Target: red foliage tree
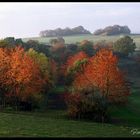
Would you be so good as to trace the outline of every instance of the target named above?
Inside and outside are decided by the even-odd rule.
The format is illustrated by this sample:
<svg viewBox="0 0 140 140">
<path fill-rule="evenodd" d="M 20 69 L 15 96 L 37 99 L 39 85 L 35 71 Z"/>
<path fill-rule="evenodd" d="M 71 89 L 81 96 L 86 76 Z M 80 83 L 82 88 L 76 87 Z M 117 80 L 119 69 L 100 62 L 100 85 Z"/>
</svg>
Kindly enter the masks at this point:
<svg viewBox="0 0 140 140">
<path fill-rule="evenodd" d="M 0 59 L 1 57 L 0 65 L 2 70 L 0 74 L 2 75 L 0 78 L 0 83 L 1 87 L 5 88 L 7 93 L 6 95 L 10 97 L 17 97 L 22 100 L 26 100 L 26 99 L 34 94 L 40 93 L 42 91 L 42 87 L 45 82 L 41 77 L 40 71 L 39 67 L 35 61 L 25 53 L 23 48 L 19 47 L 15 47 L 17 48 L 9 49 L 0 49 Z"/>
<path fill-rule="evenodd" d="M 96 55 L 90 58 L 88 63 L 87 64 L 84 68 L 84 71 L 81 73 L 77 73 L 77 74 L 73 83 L 73 86 L 78 90 L 83 90 L 85 91 L 92 90 L 93 93 L 95 89 L 99 89 L 101 95 L 108 99 L 111 102 L 123 102 L 127 101 L 127 97 L 129 94 L 129 89 L 126 84 L 127 84 L 126 82 L 123 74 L 119 69 L 117 65 L 118 64 L 118 60 L 116 56 L 114 56 L 111 50 L 105 49 L 101 49 Z"/>
<path fill-rule="evenodd" d="M 88 58 L 87 54 L 82 51 L 78 53 L 73 56 L 70 56 L 68 59 L 66 63 L 63 67 L 64 73 L 67 74 L 68 70 L 73 67 L 74 67 L 75 63 L 86 58 Z"/>
</svg>

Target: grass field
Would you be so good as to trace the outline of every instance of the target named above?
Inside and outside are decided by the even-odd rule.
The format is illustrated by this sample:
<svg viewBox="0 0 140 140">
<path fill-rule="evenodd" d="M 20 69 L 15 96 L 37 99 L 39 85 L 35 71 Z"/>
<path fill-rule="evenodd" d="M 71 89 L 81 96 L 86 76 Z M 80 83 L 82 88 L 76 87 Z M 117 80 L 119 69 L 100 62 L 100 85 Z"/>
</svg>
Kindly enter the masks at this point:
<svg viewBox="0 0 140 140">
<path fill-rule="evenodd" d="M 129 101 L 128 105 L 124 106 L 126 107 L 115 108 L 115 107 L 113 108 L 111 113 L 112 117 L 119 119 L 117 120 L 122 120 L 119 123 L 119 125 L 124 124 L 122 125 L 128 126 L 139 127 L 140 129 L 140 108 L 139 110 L 140 104 L 140 89 L 136 89 L 132 90 L 132 93 L 130 97 L 129 96 Z"/>
<path fill-rule="evenodd" d="M 131 130 L 135 127 L 128 127 L 118 126 L 110 124 L 105 124 L 90 122 L 69 120 L 63 116 L 64 112 L 62 111 L 56 111 L 52 110 L 54 111 L 49 111 L 45 113 L 27 113 L 23 112 L 19 113 L 0 113 L 0 136 L 13 137 L 18 137 L 22 136 L 29 137 L 125 137 L 138 136 L 136 135 L 132 135 Z"/>
<path fill-rule="evenodd" d="M 20 112 L 6 111 L 0 112 L 0 137 L 54 137 L 140 137 L 140 134 L 137 134 L 133 135 L 131 131 L 135 129 L 139 130 L 140 132 L 140 108 L 139 110 L 140 104 L 140 93 L 139 95 L 140 89 L 138 88 L 132 90 L 132 95 L 130 96 L 129 103 L 127 106 L 118 108 L 112 108 L 111 113 L 113 118 L 118 120 L 112 123 L 108 123 L 101 124 L 103 123 L 97 123 L 90 121 L 86 121 L 82 120 L 82 121 L 71 120 L 66 117 L 66 111 L 64 110 L 47 110 L 44 112 Z"/>
<path fill-rule="evenodd" d="M 102 36 L 86 35 L 76 35 L 72 36 L 67 36 L 63 37 L 65 41 L 66 44 L 79 42 L 83 40 L 87 40 L 91 41 L 96 42 L 100 40 L 115 41 L 121 37 L 122 37 L 122 35 L 108 36 Z M 33 38 L 23 38 L 22 40 L 26 42 L 27 41 L 31 39 L 33 40 L 37 40 L 41 43 L 48 44 L 50 39 L 55 38 L 57 37 L 35 37 Z M 136 42 L 137 49 L 140 49 L 140 35 L 130 35 L 134 40 L 135 44 Z"/>
</svg>

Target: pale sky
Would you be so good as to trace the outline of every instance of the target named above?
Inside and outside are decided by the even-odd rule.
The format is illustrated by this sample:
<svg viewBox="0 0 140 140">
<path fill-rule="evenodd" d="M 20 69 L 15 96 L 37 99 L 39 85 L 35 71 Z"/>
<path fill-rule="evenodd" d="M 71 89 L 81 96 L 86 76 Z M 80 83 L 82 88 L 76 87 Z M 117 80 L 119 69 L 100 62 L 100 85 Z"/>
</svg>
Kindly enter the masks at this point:
<svg viewBox="0 0 140 140">
<path fill-rule="evenodd" d="M 130 29 L 131 29 L 132 33 L 140 33 L 140 2 L 130 3 L 121 3 L 117 2 L 117 3 L 113 2 L 111 3 L 107 2 L 103 3 L 91 2 L 85 3 L 75 2 L 51 2 L 53 3 L 47 2 L 29 2 L 18 2 L 8 2 L 0 2 L 0 38 L 3 38 L 7 37 L 12 36 L 16 38 L 31 37 L 35 37 L 39 36 L 39 32 L 43 30 L 50 29 L 55 29 L 59 27 L 62 28 L 68 27 L 72 28 L 81 25 L 86 29 L 92 32 L 93 33 L 96 29 L 101 28 L 103 28 L 107 26 L 117 24 L 122 26 L 127 24 Z"/>
</svg>

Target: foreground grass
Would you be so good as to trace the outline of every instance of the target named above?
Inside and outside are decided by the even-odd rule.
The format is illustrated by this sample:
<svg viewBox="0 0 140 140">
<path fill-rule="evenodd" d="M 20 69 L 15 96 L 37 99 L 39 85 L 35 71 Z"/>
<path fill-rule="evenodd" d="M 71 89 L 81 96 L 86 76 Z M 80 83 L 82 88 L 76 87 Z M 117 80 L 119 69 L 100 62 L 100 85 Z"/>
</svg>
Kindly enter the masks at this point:
<svg viewBox="0 0 140 140">
<path fill-rule="evenodd" d="M 68 119 L 64 117 L 64 111 L 59 111 L 51 110 L 44 113 L 39 113 L 33 112 L 35 113 L 21 112 L 13 112 L 9 113 L 3 112 L 0 113 L 0 136 L 13 137 L 17 137 L 21 136 L 28 137 L 126 137 L 139 136 L 137 135 L 132 135 L 131 130 L 134 128 L 130 127 L 117 126 L 109 124 L 105 124 L 90 122 L 81 121 L 69 120 Z"/>
<path fill-rule="evenodd" d="M 140 90 L 139 87 L 135 87 L 132 91 L 132 95 L 130 96 L 129 103 L 128 105 L 124 107 L 114 108 L 112 109 L 111 114 L 112 117 L 118 121 L 108 124 L 97 123 L 90 121 L 81 121 L 71 120 L 67 118 L 66 117 L 66 111 L 64 110 L 47 110 L 44 112 L 18 112 L 8 111 L 0 112 L 0 137 L 140 137 L 140 108 L 139 110 L 140 102 L 140 93 L 139 95 Z M 131 131 L 135 129 L 139 130 L 138 131 L 138 134 L 133 135 Z M 56 90 L 60 92 L 64 88 L 60 87 L 62 88 L 56 88 Z"/>
<path fill-rule="evenodd" d="M 139 87 L 137 88 L 133 88 L 132 91 L 130 98 L 129 96 L 129 101 L 128 105 L 127 105 L 124 107 L 112 108 L 111 115 L 111 116 L 121 120 L 119 124 L 122 124 L 126 126 L 139 127 L 140 129 L 140 107 L 139 109 L 140 105 L 140 89 Z"/>
<path fill-rule="evenodd" d="M 47 110 L 44 112 L 15 112 L 11 111 L 0 112 L 0 137 L 140 137 L 140 108 L 139 110 L 140 104 L 140 89 L 138 85 L 137 87 L 133 87 L 131 96 L 130 96 L 128 105 L 124 107 L 115 108 L 112 108 L 111 115 L 113 118 L 117 120 L 117 122 L 112 122 L 115 124 L 105 124 L 92 122 L 71 120 L 67 118 L 66 117 L 66 111 L 64 110 Z M 60 93 L 64 91 L 63 87 L 58 87 L 52 92 L 56 92 Z M 138 134 L 133 135 L 131 131 L 135 129 L 139 130 L 138 131 Z"/>
<path fill-rule="evenodd" d="M 129 103 L 127 106 L 118 108 L 113 108 L 111 114 L 112 117 L 120 121 L 118 122 L 112 122 L 115 124 L 105 124 L 92 122 L 71 120 L 67 118 L 66 117 L 66 111 L 64 110 L 46 110 L 46 112 L 15 112 L 11 111 L 0 112 L 0 137 L 140 137 L 140 133 L 139 135 L 140 129 L 140 109 L 139 111 L 140 101 L 139 88 L 135 88 L 132 92 L 132 95 L 130 96 Z M 138 134 L 133 135 L 131 131 L 134 129 L 138 129 Z"/>
</svg>

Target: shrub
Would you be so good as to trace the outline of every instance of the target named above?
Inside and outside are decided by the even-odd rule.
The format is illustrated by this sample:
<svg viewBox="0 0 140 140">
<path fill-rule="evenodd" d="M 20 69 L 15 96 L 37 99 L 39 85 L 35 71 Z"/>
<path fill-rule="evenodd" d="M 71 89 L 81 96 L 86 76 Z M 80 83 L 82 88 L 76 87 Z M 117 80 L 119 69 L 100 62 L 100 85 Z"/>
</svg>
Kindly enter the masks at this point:
<svg viewBox="0 0 140 140">
<path fill-rule="evenodd" d="M 79 113 L 81 112 L 79 112 L 81 100 L 80 98 L 81 98 L 80 94 L 67 94 L 67 96 L 65 96 L 65 100 L 68 108 L 68 112 L 67 112 L 69 117 L 72 118 L 79 118 L 77 117 L 81 115 Z"/>
<path fill-rule="evenodd" d="M 109 105 L 106 99 L 100 96 L 98 95 L 100 94 L 94 95 L 92 94 L 82 95 L 78 93 L 79 94 L 75 93 L 77 94 L 70 94 L 65 98 L 68 109 L 67 115 L 71 118 L 80 119 L 88 119 L 93 120 L 99 122 L 107 122 L 109 119 L 108 109 Z"/>
</svg>

